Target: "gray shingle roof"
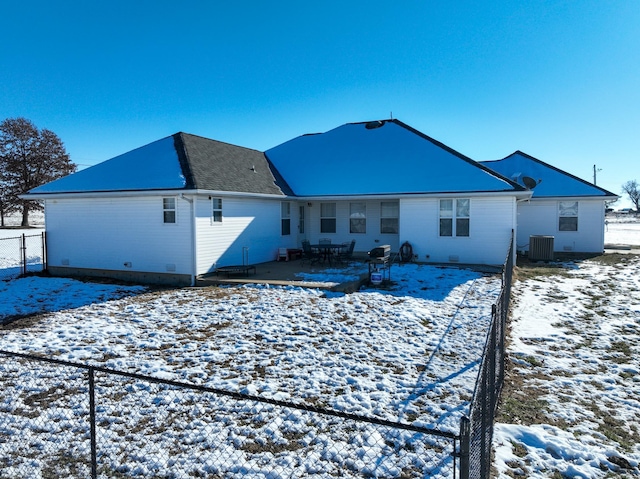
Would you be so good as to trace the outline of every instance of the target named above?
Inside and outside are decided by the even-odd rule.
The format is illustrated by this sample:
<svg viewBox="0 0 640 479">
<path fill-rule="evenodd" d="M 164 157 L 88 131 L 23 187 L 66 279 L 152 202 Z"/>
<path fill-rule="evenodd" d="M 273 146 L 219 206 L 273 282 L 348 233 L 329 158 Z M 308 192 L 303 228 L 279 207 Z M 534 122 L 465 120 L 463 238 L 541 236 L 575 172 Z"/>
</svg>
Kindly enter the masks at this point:
<svg viewBox="0 0 640 479">
<path fill-rule="evenodd" d="M 185 133 L 177 133 L 123 154 L 94 166 L 36 188 L 29 192 L 30 196 L 66 193 L 82 193 L 165 190 L 203 190 L 284 196 L 292 193 L 286 182 L 272 166 L 262 152 Z"/>
<path fill-rule="evenodd" d="M 179 133 L 173 136 L 186 183 L 185 189 L 193 189 L 280 195 L 291 194 L 290 189 L 285 182 L 276 171 L 272 171 L 263 152 L 184 133 Z"/>
</svg>

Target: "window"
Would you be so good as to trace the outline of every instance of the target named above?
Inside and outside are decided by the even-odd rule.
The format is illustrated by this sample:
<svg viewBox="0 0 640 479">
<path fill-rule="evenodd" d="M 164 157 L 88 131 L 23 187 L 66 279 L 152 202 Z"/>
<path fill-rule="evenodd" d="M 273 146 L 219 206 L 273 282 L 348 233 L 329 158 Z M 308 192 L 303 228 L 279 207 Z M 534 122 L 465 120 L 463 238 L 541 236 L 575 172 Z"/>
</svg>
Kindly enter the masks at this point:
<svg viewBox="0 0 640 479">
<path fill-rule="evenodd" d="M 380 227 L 380 234 L 399 234 L 399 202 L 381 202 Z"/>
<path fill-rule="evenodd" d="M 218 222 L 222 222 L 222 199 L 220 198 L 212 198 L 212 222 L 214 223 Z"/>
<path fill-rule="evenodd" d="M 291 234 L 291 206 L 289 202 L 281 202 L 281 233 L 284 237 Z"/>
<path fill-rule="evenodd" d="M 350 203 L 350 233 L 366 233 L 366 204 L 363 202 L 359 202 L 355 203 Z"/>
<path fill-rule="evenodd" d="M 470 199 L 456 199 L 456 230 L 455 235 L 461 237 L 469 237 L 470 213 Z"/>
<path fill-rule="evenodd" d="M 559 205 L 559 216 L 558 231 L 578 231 L 578 201 L 570 202 L 566 202 L 560 201 L 558 207 Z"/>
<path fill-rule="evenodd" d="M 305 207 L 300 205 L 299 210 L 299 233 L 304 234 L 305 232 Z"/>
<path fill-rule="evenodd" d="M 172 224 L 176 223 L 176 198 L 163 198 L 163 222 L 166 224 Z"/>
<path fill-rule="evenodd" d="M 439 224 L 440 236 L 445 236 L 468 237 L 470 233 L 470 199 L 448 199 L 446 200 L 440 200 L 440 217 Z"/>
<path fill-rule="evenodd" d="M 320 203 L 320 233 L 336 233 L 336 203 Z"/>
</svg>

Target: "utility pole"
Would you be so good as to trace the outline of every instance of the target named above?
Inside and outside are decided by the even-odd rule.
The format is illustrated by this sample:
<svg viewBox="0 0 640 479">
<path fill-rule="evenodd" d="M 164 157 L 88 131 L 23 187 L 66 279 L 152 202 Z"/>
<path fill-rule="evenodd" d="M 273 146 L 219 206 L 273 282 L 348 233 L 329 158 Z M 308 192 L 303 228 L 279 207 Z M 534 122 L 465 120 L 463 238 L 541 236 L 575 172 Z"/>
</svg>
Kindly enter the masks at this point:
<svg viewBox="0 0 640 479">
<path fill-rule="evenodd" d="M 597 173 L 598 171 L 602 171 L 602 169 L 598 168 L 597 170 L 595 163 L 593 166 L 593 184 L 596 185 L 597 185 L 596 178 L 597 180 Z"/>
</svg>

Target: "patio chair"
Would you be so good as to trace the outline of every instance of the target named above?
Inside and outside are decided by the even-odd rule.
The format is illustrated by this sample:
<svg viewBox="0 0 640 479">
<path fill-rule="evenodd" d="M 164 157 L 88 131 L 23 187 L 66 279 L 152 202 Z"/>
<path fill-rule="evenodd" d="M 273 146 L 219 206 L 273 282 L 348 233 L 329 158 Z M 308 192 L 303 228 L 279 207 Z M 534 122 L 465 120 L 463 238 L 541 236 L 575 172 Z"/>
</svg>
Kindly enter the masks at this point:
<svg viewBox="0 0 640 479">
<path fill-rule="evenodd" d="M 321 257 L 320 253 L 312 249 L 309 240 L 302 240 L 302 257 L 301 264 L 308 260 L 311 265 L 319 261 Z"/>
<path fill-rule="evenodd" d="M 351 261 L 353 258 L 353 253 L 356 241 L 357 240 L 352 240 L 350 244 L 346 245 L 346 247 L 338 253 L 338 261 L 345 263 Z"/>
<path fill-rule="evenodd" d="M 329 238 L 320 238 L 319 240 L 319 244 L 331 244 L 332 242 L 333 241 Z"/>
</svg>

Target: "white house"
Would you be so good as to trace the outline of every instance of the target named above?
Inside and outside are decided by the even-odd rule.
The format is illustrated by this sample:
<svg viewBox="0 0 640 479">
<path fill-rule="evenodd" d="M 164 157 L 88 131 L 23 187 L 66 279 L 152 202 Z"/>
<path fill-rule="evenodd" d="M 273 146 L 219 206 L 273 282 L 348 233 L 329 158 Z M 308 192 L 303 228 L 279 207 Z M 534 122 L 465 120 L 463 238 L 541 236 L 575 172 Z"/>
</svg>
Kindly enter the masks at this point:
<svg viewBox="0 0 640 479">
<path fill-rule="evenodd" d="M 281 234 L 281 207 L 292 194 L 284 181 L 275 177 L 263 153 L 184 133 L 178 133 L 71 175 L 34 189 L 27 196 L 44 200 L 47 239 L 48 269 L 52 274 L 68 276 L 79 275 L 103 276 L 153 283 L 193 284 L 195 276 L 214 270 L 217 265 L 241 264 L 248 259 L 257 263 L 273 260 L 275 250 L 284 243 Z"/>
<path fill-rule="evenodd" d="M 367 251 L 379 245 L 389 244 L 394 252 L 406 241 L 410 243 L 417 260 L 421 262 L 483 264 L 499 265 L 504 262 L 512 231 L 516 226 L 516 202 L 530 197 L 530 191 L 397 120 L 346 124 L 325 133 L 300 136 L 266 151 L 266 156 L 285 179 L 297 197 L 302 229 L 299 238 L 309 238 L 312 242 L 322 237 L 330 238 L 334 242 L 345 242 L 356 239 L 356 251 Z"/>
<path fill-rule="evenodd" d="M 365 252 L 378 245 L 389 244 L 395 252 L 407 240 L 418 262 L 502 265 L 513 232 L 517 227 L 518 203 L 530 199 L 531 190 L 396 120 L 346 124 L 322 134 L 304 135 L 272 148 L 265 153 L 183 133 L 173 135 L 30 191 L 25 197 L 44 201 L 48 251 L 48 269 L 56 275 L 97 275 L 155 283 L 193 284 L 195 277 L 222 266 L 273 261 L 280 247 L 295 248 L 306 238 L 313 243 L 325 237 L 341 243 L 356 239 L 356 252 Z"/>
<path fill-rule="evenodd" d="M 512 180 L 530 189 L 533 193 L 530 199 L 518 203 L 517 247 L 518 251 L 530 251 L 531 236 L 543 236 L 552 237 L 553 252 L 594 253 L 602 253 L 604 249 L 604 237 L 605 203 L 617 199 L 616 195 L 537 159 L 520 151 L 517 151 L 501 160 L 481 162 L 486 166 Z"/>
</svg>

